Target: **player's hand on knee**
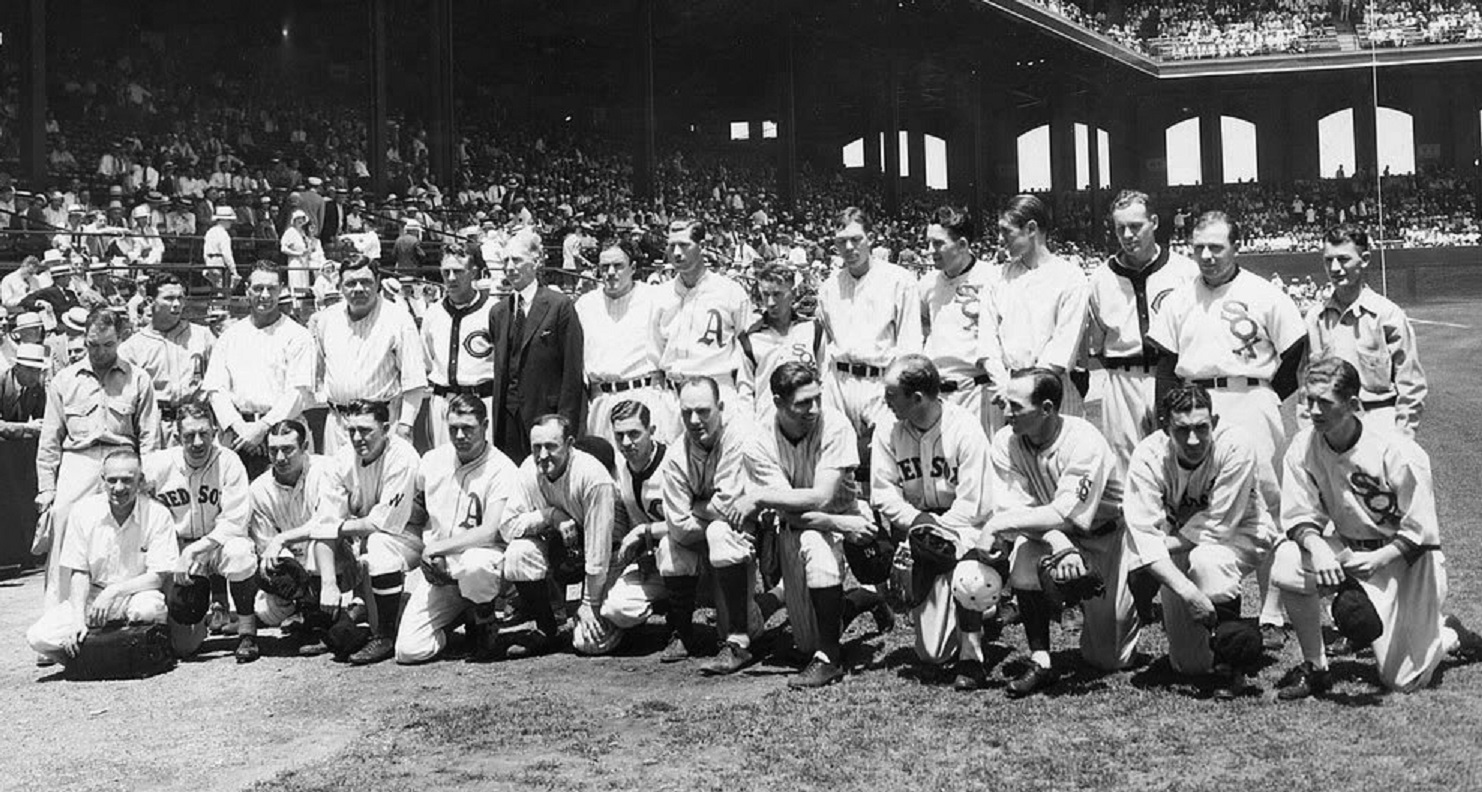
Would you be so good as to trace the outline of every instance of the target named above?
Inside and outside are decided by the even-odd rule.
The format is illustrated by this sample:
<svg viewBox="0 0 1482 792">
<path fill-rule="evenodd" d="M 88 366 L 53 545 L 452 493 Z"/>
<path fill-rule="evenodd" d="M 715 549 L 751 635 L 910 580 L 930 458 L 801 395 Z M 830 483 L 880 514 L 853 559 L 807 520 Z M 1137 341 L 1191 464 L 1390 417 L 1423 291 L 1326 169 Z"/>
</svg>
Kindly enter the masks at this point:
<svg viewBox="0 0 1482 792">
<path fill-rule="evenodd" d="M 1206 595 L 1196 587 L 1190 587 L 1192 589 L 1181 597 L 1193 620 L 1197 623 L 1207 627 L 1213 627 L 1217 621 L 1217 616 L 1214 605 L 1207 595 Z"/>
<path fill-rule="evenodd" d="M 1318 537 L 1314 537 L 1312 541 L 1307 542 L 1304 546 L 1308 553 L 1312 571 L 1318 585 L 1324 587 L 1335 588 L 1343 582 L 1344 574 L 1341 566 L 1336 556 L 1330 547 Z"/>
<path fill-rule="evenodd" d="M 1073 552 L 1066 555 L 1055 568 L 1052 572 L 1052 579 L 1058 583 L 1078 579 L 1086 574 L 1084 559 L 1079 552 Z"/>
</svg>

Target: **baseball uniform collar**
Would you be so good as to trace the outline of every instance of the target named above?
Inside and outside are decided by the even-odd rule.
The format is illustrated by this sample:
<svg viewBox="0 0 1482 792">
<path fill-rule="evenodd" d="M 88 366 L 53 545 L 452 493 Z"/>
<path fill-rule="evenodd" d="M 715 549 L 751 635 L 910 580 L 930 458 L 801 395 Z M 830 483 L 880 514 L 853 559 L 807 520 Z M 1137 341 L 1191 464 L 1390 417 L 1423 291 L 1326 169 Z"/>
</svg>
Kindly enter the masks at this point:
<svg viewBox="0 0 1482 792">
<path fill-rule="evenodd" d="M 1110 264 L 1112 271 L 1116 274 L 1132 280 L 1145 280 L 1166 265 L 1169 259 L 1170 251 L 1168 247 L 1159 245 L 1158 253 L 1147 265 L 1140 269 L 1134 269 L 1124 265 L 1122 255 L 1118 254 L 1112 257 Z"/>
<path fill-rule="evenodd" d="M 1353 312 L 1356 316 L 1362 312 L 1366 312 L 1377 317 L 1378 313 L 1374 306 L 1369 304 L 1377 294 L 1368 284 L 1364 284 L 1355 300 L 1346 308 L 1338 304 L 1333 293 L 1326 298 L 1323 311 L 1332 311 L 1340 317 L 1349 311 Z"/>
<path fill-rule="evenodd" d="M 445 309 L 451 316 L 456 317 L 465 316 L 476 312 L 482 309 L 487 301 L 487 295 L 482 292 L 476 292 L 476 298 L 470 303 L 460 307 L 455 305 L 449 297 L 445 297 L 442 303 Z"/>
</svg>

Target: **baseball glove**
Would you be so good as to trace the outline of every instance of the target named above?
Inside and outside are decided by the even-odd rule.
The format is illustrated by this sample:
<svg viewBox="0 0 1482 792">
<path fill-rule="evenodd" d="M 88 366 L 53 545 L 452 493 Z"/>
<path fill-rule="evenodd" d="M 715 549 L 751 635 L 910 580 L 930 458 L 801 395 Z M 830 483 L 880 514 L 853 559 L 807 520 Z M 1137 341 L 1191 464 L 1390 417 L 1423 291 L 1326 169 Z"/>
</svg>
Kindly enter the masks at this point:
<svg viewBox="0 0 1482 792">
<path fill-rule="evenodd" d="M 171 670 L 176 665 L 176 657 L 171 646 L 168 632 L 162 624 L 113 626 L 89 631 L 80 645 L 76 656 L 66 663 L 66 677 L 75 680 L 119 680 L 147 678 Z"/>
<path fill-rule="evenodd" d="M 446 558 L 441 557 L 435 558 L 424 558 L 421 565 L 424 578 L 429 585 L 440 586 L 448 586 L 457 585 L 457 582 L 448 571 Z"/>
<path fill-rule="evenodd" d="M 284 557 L 266 569 L 261 576 L 260 589 L 266 593 L 282 600 L 297 603 L 312 601 L 311 576 L 296 558 Z"/>
<path fill-rule="evenodd" d="M 1080 554 L 1075 548 L 1069 548 L 1046 556 L 1039 561 L 1038 576 L 1042 589 L 1051 605 L 1059 609 L 1077 606 L 1084 601 L 1105 593 L 1105 583 L 1100 574 L 1088 566 L 1082 576 L 1071 580 L 1056 582 L 1053 578 L 1053 572 L 1063 559 L 1072 554 Z"/>
<path fill-rule="evenodd" d="M 1331 613 L 1335 627 L 1350 643 L 1356 650 L 1367 647 L 1383 634 L 1384 624 L 1372 601 L 1359 582 L 1346 576 L 1338 588 L 1331 606 Z"/>
<path fill-rule="evenodd" d="M 548 529 L 546 533 L 548 561 L 551 577 L 560 585 L 567 586 L 582 582 L 585 576 L 585 557 L 581 527 L 573 521 L 566 521 L 561 527 Z"/>
<path fill-rule="evenodd" d="M 938 577 L 952 572 L 957 562 L 957 547 L 951 539 L 936 530 L 937 526 L 933 521 L 912 526 L 908 535 L 908 544 L 913 561 L 912 586 L 913 600 L 910 604 L 914 607 L 924 601 Z"/>
<path fill-rule="evenodd" d="M 1215 627 L 1210 638 L 1210 644 L 1216 665 L 1225 665 L 1239 671 L 1252 670 L 1261 659 L 1264 651 L 1262 637 L 1258 627 L 1253 619 L 1236 619 L 1222 622 Z"/>
<path fill-rule="evenodd" d="M 846 538 L 843 544 L 844 555 L 851 571 L 858 582 L 869 585 L 883 583 L 891 576 L 897 545 L 880 527 L 881 523 L 877 520 L 876 529 L 865 541 L 857 543 Z"/>
<path fill-rule="evenodd" d="M 200 623 L 205 617 L 209 609 L 211 598 L 209 579 L 204 576 L 191 576 L 189 583 L 181 585 L 177 583 L 168 587 L 167 606 L 170 620 L 180 625 L 192 625 Z"/>
</svg>

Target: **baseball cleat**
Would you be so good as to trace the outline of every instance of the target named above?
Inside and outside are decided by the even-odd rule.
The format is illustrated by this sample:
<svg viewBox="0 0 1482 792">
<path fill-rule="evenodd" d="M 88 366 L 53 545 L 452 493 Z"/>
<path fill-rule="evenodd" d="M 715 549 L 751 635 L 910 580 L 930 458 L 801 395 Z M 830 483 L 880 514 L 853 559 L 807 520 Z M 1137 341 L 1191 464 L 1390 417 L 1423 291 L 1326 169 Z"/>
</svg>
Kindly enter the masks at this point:
<svg viewBox="0 0 1482 792">
<path fill-rule="evenodd" d="M 254 635 L 242 635 L 234 652 L 235 659 L 238 664 L 250 663 L 258 660 L 261 654 Z"/>
<path fill-rule="evenodd" d="M 981 661 L 980 660 L 959 660 L 956 664 L 954 669 L 955 677 L 952 685 L 954 690 L 965 692 L 975 691 L 986 687 L 987 683 L 986 672 Z"/>
<path fill-rule="evenodd" d="M 742 647 L 728 640 L 722 647 L 715 657 L 700 667 L 701 673 L 708 676 L 728 675 L 737 672 L 752 662 L 754 655 L 746 648 Z"/>
<path fill-rule="evenodd" d="M 888 603 L 882 601 L 873 608 L 871 612 L 876 626 L 877 633 L 882 634 L 890 632 L 894 630 L 896 626 L 896 619 L 894 613 Z"/>
<path fill-rule="evenodd" d="M 1283 649 L 1287 642 L 1286 628 L 1282 625 L 1268 624 L 1261 624 L 1260 628 L 1264 650 L 1276 652 Z"/>
<path fill-rule="evenodd" d="M 521 658 L 541 656 L 553 650 L 555 640 L 553 636 L 538 629 L 531 629 L 528 633 L 514 637 L 510 641 L 505 651 L 507 658 Z"/>
<path fill-rule="evenodd" d="M 297 654 L 301 657 L 317 657 L 328 653 L 332 650 L 322 639 L 301 645 L 297 650 Z"/>
<path fill-rule="evenodd" d="M 1456 633 L 1458 641 L 1458 645 L 1451 653 L 1454 658 L 1464 662 L 1475 662 L 1482 659 L 1482 636 L 1466 627 L 1456 615 L 1449 615 L 1445 618 L 1444 625 Z"/>
<path fill-rule="evenodd" d="M 1331 687 L 1331 674 L 1328 669 L 1318 670 L 1309 662 L 1304 662 L 1300 665 L 1295 667 L 1284 676 L 1279 684 L 1277 699 L 1284 701 L 1299 700 L 1328 692 Z"/>
<path fill-rule="evenodd" d="M 394 644 L 391 638 L 380 636 L 375 636 L 366 645 L 348 657 L 351 665 L 368 665 L 381 662 L 395 656 Z"/>
<path fill-rule="evenodd" d="M 1220 675 L 1211 695 L 1214 700 L 1227 701 L 1258 693 L 1260 689 L 1250 684 L 1243 673 L 1235 672 L 1229 672 Z"/>
<path fill-rule="evenodd" d="M 1054 684 L 1058 679 L 1058 674 L 1054 669 L 1041 666 L 1036 663 L 1031 663 L 1029 669 L 1008 684 L 1006 690 L 1009 697 L 1014 698 L 1022 698 L 1047 688 Z"/>
<path fill-rule="evenodd" d="M 838 681 L 846 676 L 846 672 L 839 665 L 815 657 L 802 672 L 796 675 L 788 681 L 788 687 L 795 689 L 806 689 L 821 688 Z"/>
</svg>

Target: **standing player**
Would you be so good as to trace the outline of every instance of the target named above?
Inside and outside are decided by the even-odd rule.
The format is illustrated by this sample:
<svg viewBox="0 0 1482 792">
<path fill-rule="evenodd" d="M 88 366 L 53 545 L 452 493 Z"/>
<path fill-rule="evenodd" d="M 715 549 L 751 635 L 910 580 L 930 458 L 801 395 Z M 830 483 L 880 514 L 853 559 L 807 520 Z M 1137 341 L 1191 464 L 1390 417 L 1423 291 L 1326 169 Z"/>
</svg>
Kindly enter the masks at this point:
<svg viewBox="0 0 1482 792">
<path fill-rule="evenodd" d="M 475 263 L 466 255 L 449 253 L 442 259 L 441 272 L 445 288 L 444 299 L 428 307 L 420 329 L 424 355 L 429 368 L 428 378 L 432 394 L 428 411 L 429 440 L 433 448 L 440 448 L 450 442 L 446 425 L 448 399 L 455 394 L 467 394 L 485 400 L 485 414 L 492 410 L 494 368 L 492 355 L 493 347 L 486 320 L 488 297 L 473 285 L 481 273 Z"/>
<path fill-rule="evenodd" d="M 1173 671 L 1197 676 L 1219 670 L 1223 677 L 1214 695 L 1218 698 L 1232 698 L 1248 691 L 1243 677 L 1252 658 L 1228 657 L 1223 640 L 1211 641 L 1211 625 L 1219 638 L 1249 629 L 1240 623 L 1242 581 L 1262 563 L 1277 538 L 1274 522 L 1259 488 L 1256 457 L 1249 440 L 1239 428 L 1220 424 L 1207 391 L 1194 384 L 1170 391 L 1163 409 L 1168 429 L 1154 432 L 1137 446 L 1130 461 L 1123 511 L 1129 530 L 1144 532 L 1154 540 L 1140 544 L 1151 575 L 1163 584 L 1163 619 Z"/>
<path fill-rule="evenodd" d="M 611 441 L 615 440 L 611 420 L 612 408 L 621 401 L 641 401 L 653 415 L 664 438 L 670 436 L 672 425 L 662 377 L 659 373 L 659 349 L 663 342 L 657 336 L 656 314 L 660 288 L 635 281 L 633 260 L 621 246 L 614 244 L 601 251 L 598 261 L 598 269 L 603 278 L 602 288 L 582 295 L 576 302 L 576 310 L 583 332 L 584 353 L 583 358 L 588 390 L 587 433 Z"/>
<path fill-rule="evenodd" d="M 921 306 L 914 276 L 896 265 L 871 259 L 872 224 L 868 213 L 856 207 L 847 207 L 834 218 L 834 245 L 845 265 L 823 283 L 818 292 L 818 319 L 824 324 L 828 338 L 828 355 L 835 373 L 826 384 L 830 403 L 850 420 L 860 438 L 868 438 L 886 413 L 880 384 L 886 368 L 900 355 L 919 352 L 922 347 Z"/>
<path fill-rule="evenodd" d="M 370 601 L 374 608 L 373 639 L 347 659 L 354 665 L 366 665 L 392 658 L 406 573 L 420 564 L 423 540 L 408 527 L 420 459 L 409 442 L 391 430 L 391 409 L 386 403 L 357 400 L 339 409 L 349 441 L 331 460 L 330 479 L 318 506 L 309 535 L 316 569 L 321 579 L 320 609 L 333 613 L 338 610 L 343 595 L 336 556 L 349 550 L 362 557 L 369 576 Z"/>
<path fill-rule="evenodd" d="M 1064 415 L 1080 415 L 1082 398 L 1068 377 L 1080 356 L 1090 289 L 1082 270 L 1049 250 L 1050 211 L 1039 198 L 1027 194 L 1012 197 L 999 217 L 997 228 L 1010 257 L 993 289 L 991 299 L 983 302 L 989 313 L 979 324 L 978 364 L 1001 390 L 1015 374 L 1035 368 L 1053 370 L 1063 378 Z"/>
<path fill-rule="evenodd" d="M 1159 350 L 1158 387 L 1160 394 L 1181 382 L 1192 382 L 1210 391 L 1214 410 L 1227 424 L 1248 433 L 1256 451 L 1262 488 L 1272 509 L 1277 501 L 1276 462 L 1286 442 L 1279 405 L 1297 389 L 1297 371 L 1306 356 L 1307 332 L 1299 310 L 1286 293 L 1263 278 L 1241 269 L 1236 260 L 1241 237 L 1239 224 L 1221 212 L 1206 212 L 1194 223 L 1191 241 L 1201 277 L 1171 293 L 1146 339 Z M 1278 649 L 1285 643 L 1279 599 L 1269 592 L 1269 565 L 1263 565 L 1259 571 L 1263 598 L 1260 620 L 1268 649 Z"/>
<path fill-rule="evenodd" d="M 741 334 L 738 340 L 742 349 L 742 367 L 738 385 L 744 402 L 753 405 L 756 425 L 770 428 L 776 409 L 770 384 L 773 372 L 788 362 L 801 362 L 823 371 L 825 338 L 822 324 L 816 320 L 803 319 L 794 313 L 794 272 L 791 267 L 780 264 L 763 265 L 755 274 L 755 292 L 763 317 Z"/>
<path fill-rule="evenodd" d="M 942 392 L 946 401 L 958 405 L 978 417 L 985 430 L 991 433 L 995 423 L 989 374 L 980 366 L 977 351 L 980 321 L 984 301 L 990 299 L 997 272 L 990 262 L 977 260 L 971 248 L 976 236 L 976 226 L 965 210 L 945 206 L 938 209 L 927 227 L 926 234 L 935 270 L 927 274 L 920 283 L 926 330 L 924 354 L 932 360 L 942 377 Z"/>
<path fill-rule="evenodd" d="M 1124 471 L 1136 445 L 1158 427 L 1156 412 L 1156 351 L 1143 343 L 1170 293 L 1198 278 L 1199 270 L 1192 260 L 1159 244 L 1155 236 L 1160 224 L 1149 196 L 1139 191 L 1123 190 L 1111 204 L 1110 220 L 1121 250 L 1089 275 L 1088 348 L 1104 372 L 1099 425 L 1116 458 L 1118 471 Z"/>
<path fill-rule="evenodd" d="M 488 442 L 488 414 L 485 399 L 471 393 L 456 393 L 446 399 L 446 414 L 442 420 L 451 441 L 424 454 L 418 473 L 413 522 L 424 522 L 422 563 L 424 584 L 411 589 L 396 637 L 396 662 L 403 664 L 421 663 L 436 657 L 446 645 L 446 632 L 471 606 L 476 616 L 473 639 L 476 653 L 482 654 L 498 630 L 491 625 L 493 605 L 502 585 L 503 555 L 495 547 L 507 500 L 515 490 L 516 469 L 511 460 Z"/>
<path fill-rule="evenodd" d="M 260 260 L 249 275 L 246 291 L 250 310 L 248 321 L 233 322 L 216 341 L 201 388 L 209 393 L 218 424 L 223 428 L 222 443 L 240 456 L 251 477 L 261 475 L 270 464 L 263 444 L 270 428 L 285 420 L 297 419 L 311 398 L 314 384 L 314 341 L 308 330 L 281 312 L 282 276 L 277 265 Z"/>
<path fill-rule="evenodd" d="M 677 393 L 685 381 L 706 376 L 716 382 L 720 404 L 730 406 L 740 415 L 750 413 L 750 405 L 741 401 L 736 385 L 742 354 L 736 337 L 753 322 L 753 306 L 744 288 L 729 278 L 711 271 L 701 246 L 706 237 L 706 225 L 698 219 L 682 219 L 670 223 L 666 247 L 668 263 L 675 267 L 676 275 L 672 282 L 672 293 L 666 293 L 660 304 L 657 322 L 664 344 L 659 359 L 669 388 Z"/>
<path fill-rule="evenodd" d="M 320 363 L 319 386 L 331 409 L 325 429 L 324 452 L 334 454 L 347 442 L 346 409 L 355 402 L 378 402 L 386 405 L 399 437 L 410 440 L 413 425 L 425 394 L 427 381 L 421 338 L 410 314 L 396 305 L 387 305 L 381 294 L 378 276 L 370 261 L 359 257 L 340 264 L 340 288 L 345 305 L 327 308 L 318 314 L 311 326 Z"/>
<path fill-rule="evenodd" d="M 185 288 L 179 278 L 167 273 L 159 275 L 144 286 L 144 294 L 151 304 L 150 325 L 138 329 L 119 345 L 118 356 L 145 371 L 152 378 L 161 419 L 161 430 L 167 432 L 174 420 L 177 407 L 195 399 L 200 390 L 216 338 L 207 328 L 183 320 Z M 160 446 L 176 444 L 177 438 L 161 435 Z"/>
<path fill-rule="evenodd" d="M 912 553 L 922 585 L 914 592 L 913 615 L 918 659 L 937 666 L 956 658 L 954 688 L 974 691 L 986 684 L 982 638 L 983 611 L 955 598 L 956 579 L 974 563 L 965 559 L 994 506 L 993 484 L 988 466 L 989 443 L 976 416 L 940 398 L 941 378 L 932 361 L 921 354 L 908 354 L 897 359 L 884 374 L 884 399 L 895 419 L 875 427 L 871 465 L 871 503 L 885 519 L 892 534 Z M 957 564 L 934 570 L 929 578 L 919 572 L 927 569 L 928 560 L 922 551 L 933 540 L 923 535 L 930 533 L 937 542 L 949 543 Z"/>
<path fill-rule="evenodd" d="M 1323 259 L 1334 288 L 1331 298 L 1309 312 L 1306 320 L 1311 362 L 1332 356 L 1348 361 L 1359 372 L 1362 388 L 1360 398 L 1366 421 L 1389 425 L 1412 437 L 1418 427 L 1427 387 L 1410 322 L 1402 309 L 1367 285 L 1367 273 L 1370 251 L 1369 234 L 1355 226 L 1338 226 L 1325 233 Z"/>
<path fill-rule="evenodd" d="M 1023 697 L 1052 685 L 1057 677 L 1050 659 L 1050 625 L 1054 610 L 1038 573 L 1043 558 L 1057 559 L 1049 577 L 1058 586 L 1094 574 L 1104 581 L 1104 591 L 1080 602 L 1084 619 L 1079 642 L 1083 659 L 1092 667 L 1108 670 L 1125 669 L 1133 659 L 1139 625 L 1127 579 L 1130 572 L 1144 564 L 1137 545 L 1161 541 L 1127 529 L 1121 518 L 1122 483 L 1115 477 L 1115 461 L 1100 431 L 1082 418 L 1060 414 L 1065 379 L 1059 371 L 1035 369 L 1011 378 L 1005 393 L 1007 425 L 993 436 L 992 467 L 1002 483 L 1000 503 L 978 542 L 981 550 L 1004 538 L 1015 538 L 1010 564 L 1010 581 L 1020 608 L 1031 660 L 1028 670 L 1008 684 L 1010 697 Z"/>
<path fill-rule="evenodd" d="M 1271 577 L 1293 622 L 1305 662 L 1286 677 L 1277 696 L 1284 701 L 1325 693 L 1331 684 L 1322 632 L 1320 594 L 1338 590 L 1333 613 L 1337 628 L 1355 644 L 1361 643 L 1354 627 L 1371 628 L 1361 642 L 1371 641 L 1379 678 L 1384 687 L 1408 693 L 1428 685 L 1446 653 L 1459 649 L 1460 624 L 1453 617 L 1442 621 L 1448 585 L 1428 455 L 1412 440 L 1390 428 L 1360 420 L 1362 379 L 1355 367 L 1339 358 L 1326 358 L 1310 364 L 1305 376 L 1305 397 L 1313 424 L 1296 435 L 1285 457 L 1281 520 L 1290 541 L 1277 547 Z M 1351 621 L 1347 616 L 1368 609 L 1370 618 Z M 1329 523 L 1335 531 L 1323 535 Z"/>
<path fill-rule="evenodd" d="M 180 548 L 168 596 L 174 597 L 178 588 L 193 585 L 192 577 L 224 576 L 237 611 L 239 640 L 234 654 L 238 663 L 254 662 L 261 654 L 256 643 L 255 607 L 258 588 L 256 549 L 247 532 L 251 511 L 248 476 L 235 453 L 216 444 L 217 431 L 211 409 L 201 401 L 183 403 L 178 409 L 177 430 L 181 445 L 153 452 L 142 460 L 145 489 L 169 509 Z M 171 642 L 180 657 L 196 653 L 208 634 L 204 617 L 197 624 L 182 624 L 170 619 Z"/>
</svg>

